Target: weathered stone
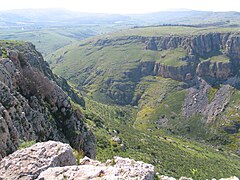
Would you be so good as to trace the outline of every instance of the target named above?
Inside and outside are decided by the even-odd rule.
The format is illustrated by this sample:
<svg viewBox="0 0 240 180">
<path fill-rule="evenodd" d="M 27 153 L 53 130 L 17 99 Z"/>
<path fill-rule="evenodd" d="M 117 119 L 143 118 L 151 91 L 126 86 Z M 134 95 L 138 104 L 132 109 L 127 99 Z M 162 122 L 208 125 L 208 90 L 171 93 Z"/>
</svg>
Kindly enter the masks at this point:
<svg viewBox="0 0 240 180">
<path fill-rule="evenodd" d="M 96 161 L 89 160 L 85 159 L 85 165 L 74 166 L 60 167 L 50 168 L 39 175 L 38 179 L 44 180 L 45 179 L 67 179 L 71 180 L 76 179 L 109 179 L 113 180 L 136 179 L 153 180 L 154 178 L 154 169 L 153 165 L 144 163 L 139 161 L 135 161 L 127 158 L 116 157 L 115 156 L 113 160 L 109 160 L 106 164 L 102 164 Z"/>
<path fill-rule="evenodd" d="M 205 61 L 203 62 L 198 64 L 196 71 L 196 74 L 200 77 L 205 77 L 214 79 L 214 81 L 221 80 L 225 80 L 230 77 L 233 76 L 234 72 L 234 68 L 232 63 L 228 62 L 227 63 L 217 62 L 213 62 L 213 63 L 210 61 Z"/>
<path fill-rule="evenodd" d="M 49 141 L 42 143 L 38 143 L 30 147 L 25 149 L 19 150 L 8 156 L 2 159 L 0 163 L 0 178 L 9 179 L 33 179 L 37 178 L 40 173 L 50 167 L 65 166 L 74 165 L 76 164 L 76 160 L 72 152 L 71 147 L 67 144 L 60 143 L 60 142 Z"/>
</svg>

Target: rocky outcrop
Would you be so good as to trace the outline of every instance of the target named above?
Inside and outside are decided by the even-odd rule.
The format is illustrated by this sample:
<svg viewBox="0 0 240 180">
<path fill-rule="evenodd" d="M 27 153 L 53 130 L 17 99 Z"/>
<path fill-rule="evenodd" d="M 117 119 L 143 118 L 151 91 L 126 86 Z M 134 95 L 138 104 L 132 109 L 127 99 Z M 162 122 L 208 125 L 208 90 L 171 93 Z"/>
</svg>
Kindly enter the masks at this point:
<svg viewBox="0 0 240 180">
<path fill-rule="evenodd" d="M 36 179 L 41 172 L 51 167 L 60 167 L 65 166 L 76 165 L 76 160 L 74 156 L 71 148 L 68 144 L 64 144 L 59 142 L 49 141 L 50 142 L 38 143 L 30 147 L 25 149 L 19 150 L 8 156 L 3 159 L 0 163 L 0 178 L 9 179 Z"/>
<path fill-rule="evenodd" d="M 226 45 L 224 46 L 226 51 L 227 55 L 233 59 L 240 59 L 240 39 L 239 34 L 235 33 L 228 36 L 230 37 L 226 40 Z"/>
<path fill-rule="evenodd" d="M 179 80 L 183 81 L 188 80 L 187 75 L 189 74 L 192 76 L 196 75 L 195 74 L 194 69 L 195 63 L 190 64 L 190 63 L 180 66 L 171 66 L 165 65 L 160 62 L 150 61 L 144 61 L 146 62 L 141 62 L 140 67 L 137 68 L 140 69 L 140 73 L 139 74 L 140 78 L 142 77 L 151 75 L 156 76 L 161 76 L 165 78 L 171 78 L 175 80 Z M 128 74 L 130 75 L 129 77 L 133 76 L 132 74 Z M 135 74 L 136 76 L 136 73 L 132 73 Z M 194 59 L 193 62 L 195 61 Z"/>
<path fill-rule="evenodd" d="M 211 86 L 204 80 L 200 78 L 199 77 L 196 81 L 196 85 L 188 89 L 187 92 L 184 103 L 183 108 L 183 116 L 188 117 L 188 118 L 200 114 L 205 116 L 206 118 L 206 122 L 209 123 L 213 121 L 218 115 L 224 111 L 231 98 L 233 88 L 231 85 L 227 84 L 222 85 L 216 92 L 213 96 L 210 102 L 209 99 L 209 94 Z"/>
<path fill-rule="evenodd" d="M 144 163 L 140 161 L 136 161 L 128 158 L 115 157 L 111 160 L 109 160 L 105 163 L 101 163 L 97 161 L 92 161 L 91 159 L 85 158 L 82 160 L 81 165 L 77 166 L 72 166 L 60 167 L 50 168 L 39 175 L 39 179 L 64 179 L 64 177 L 67 179 L 107 179 L 111 180 L 118 179 L 133 179 L 154 180 L 154 165 Z"/>
<path fill-rule="evenodd" d="M 199 63 L 196 70 L 196 73 L 199 77 L 210 78 L 214 81 L 221 80 L 221 81 L 225 80 L 234 75 L 234 68 L 232 63 L 228 62 L 229 63 L 217 62 L 206 61 Z"/>
<path fill-rule="evenodd" d="M 85 154 L 91 157 L 95 157 L 95 140 L 93 134 L 86 127 L 82 120 L 82 116 L 80 111 L 74 111 L 70 103 L 70 100 L 67 95 L 56 82 L 56 78 L 52 73 L 48 65 L 43 59 L 40 53 L 37 52 L 31 43 L 15 42 L 10 42 L 1 42 L 0 46 L 5 54 L 4 57 L 0 57 L 0 140 L 0 159 L 16 150 L 20 143 L 20 141 L 28 141 L 32 140 L 41 141 L 45 141 L 51 139 L 66 142 L 76 149 L 83 150 Z"/>
<path fill-rule="evenodd" d="M 154 69 L 154 74 L 158 76 L 161 76 L 165 78 L 171 78 L 175 80 L 183 80 L 181 81 L 190 80 L 187 77 L 189 74 L 191 77 L 195 75 L 194 68 L 192 65 L 189 65 L 181 66 L 177 67 L 164 65 L 160 63 L 156 63 Z"/>
<path fill-rule="evenodd" d="M 50 142 L 38 143 L 28 148 L 21 150 L 19 150 L 8 156 L 3 159 L 0 163 L 0 179 L 42 179 L 98 179 L 137 179 L 154 180 L 154 166 L 140 161 L 136 161 L 128 158 L 115 157 L 111 160 L 109 160 L 105 163 L 90 159 L 86 157 L 81 160 L 78 166 L 76 164 L 76 159 L 73 155 L 72 149 L 69 145 L 65 144 L 59 142 L 49 141 Z"/>
<path fill-rule="evenodd" d="M 180 47 L 184 48 L 188 53 L 189 55 L 193 55 L 196 57 L 206 58 L 214 56 L 222 53 L 223 52 L 227 57 L 231 59 L 231 61 L 227 63 L 219 62 L 215 62 L 205 61 L 198 64 L 195 68 L 191 69 L 192 71 L 196 71 L 196 74 L 201 77 L 207 76 L 221 80 L 225 80 L 229 77 L 233 76 L 236 70 L 235 65 L 239 64 L 238 60 L 240 59 L 240 36 L 236 33 L 208 33 L 206 34 L 195 35 L 187 36 L 178 36 L 174 35 L 148 38 L 146 38 L 147 49 L 154 50 L 160 50 L 174 49 Z M 167 68 L 162 72 L 167 73 Z M 179 73 L 175 74 L 179 76 Z"/>
</svg>

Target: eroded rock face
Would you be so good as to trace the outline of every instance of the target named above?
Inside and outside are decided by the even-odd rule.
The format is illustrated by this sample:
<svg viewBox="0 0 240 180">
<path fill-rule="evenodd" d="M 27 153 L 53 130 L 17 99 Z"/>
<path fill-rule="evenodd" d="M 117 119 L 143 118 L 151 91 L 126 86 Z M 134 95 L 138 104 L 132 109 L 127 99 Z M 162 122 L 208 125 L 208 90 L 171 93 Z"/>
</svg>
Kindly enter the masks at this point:
<svg viewBox="0 0 240 180">
<path fill-rule="evenodd" d="M 210 90 L 211 86 L 205 81 L 201 78 L 198 78 L 198 80 L 196 80 L 196 85 L 192 87 L 188 88 L 183 107 L 183 116 L 188 117 L 188 118 L 198 114 L 204 115 L 206 118 L 206 122 L 209 123 L 213 121 L 218 115 L 224 111 L 227 105 L 230 101 L 231 96 L 233 91 L 233 87 L 231 85 L 227 84 L 222 85 L 222 87 L 218 89 L 214 96 L 211 100 L 211 102 L 209 102 L 209 97 L 208 97 Z"/>
<path fill-rule="evenodd" d="M 50 142 L 38 143 L 30 147 L 25 149 L 19 150 L 8 156 L 3 159 L 0 163 L 0 178 L 9 179 L 36 179 L 41 172 L 51 167 L 57 167 L 74 165 L 76 164 L 76 160 L 72 152 L 71 148 L 68 144 L 64 144 L 59 142 L 49 141 Z"/>
<path fill-rule="evenodd" d="M 55 140 L 69 143 L 73 147 L 79 150 L 83 150 L 87 156 L 94 158 L 96 153 L 95 146 L 95 140 L 93 135 L 83 123 L 81 113 L 80 111 L 74 111 L 70 103 L 70 100 L 67 95 L 58 84 L 63 83 L 66 91 L 67 92 L 75 96 L 75 100 L 78 101 L 77 95 L 71 90 L 65 81 L 61 80 L 54 76 L 48 65 L 43 59 L 40 53 L 37 52 L 31 43 L 23 43 L 18 44 L 10 42 L 7 43 L 1 42 L 0 47 L 3 48 L 6 54 L 4 58 L 0 57 L 0 141 L 0 159 L 16 150 L 20 143 L 20 141 L 28 141 L 33 140 L 40 141 Z"/>
<path fill-rule="evenodd" d="M 207 61 L 205 62 L 199 63 L 196 70 L 196 74 L 200 77 L 209 77 L 213 79 L 214 81 L 221 80 L 228 80 L 226 79 L 234 75 L 234 69 L 233 64 L 229 62 L 230 63 L 215 62 Z"/>
<path fill-rule="evenodd" d="M 135 179 L 154 180 L 154 165 L 144 163 L 139 161 L 135 161 L 131 159 L 118 157 L 114 157 L 113 160 L 108 160 L 105 164 L 86 158 L 83 159 L 80 166 L 72 166 L 60 167 L 50 168 L 39 175 L 38 179 L 66 179 L 72 180 L 75 179 L 107 179 L 111 180 L 118 179 Z"/>
</svg>

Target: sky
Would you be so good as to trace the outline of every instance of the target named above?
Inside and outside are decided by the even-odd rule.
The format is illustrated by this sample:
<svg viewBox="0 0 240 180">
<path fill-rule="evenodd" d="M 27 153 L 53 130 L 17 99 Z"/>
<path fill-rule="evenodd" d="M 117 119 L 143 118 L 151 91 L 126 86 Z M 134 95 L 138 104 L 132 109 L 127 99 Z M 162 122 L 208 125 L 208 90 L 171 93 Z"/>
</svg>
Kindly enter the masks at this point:
<svg viewBox="0 0 240 180">
<path fill-rule="evenodd" d="M 240 0 L 0 0 L 0 11 L 6 10 L 17 9 L 24 9 L 55 8 L 62 8 L 74 11 L 86 12 L 101 13 L 110 13 L 127 14 L 156 12 L 161 11 L 173 9 L 183 9 L 181 8 L 188 9 L 196 10 L 215 11 L 240 11 Z"/>
</svg>

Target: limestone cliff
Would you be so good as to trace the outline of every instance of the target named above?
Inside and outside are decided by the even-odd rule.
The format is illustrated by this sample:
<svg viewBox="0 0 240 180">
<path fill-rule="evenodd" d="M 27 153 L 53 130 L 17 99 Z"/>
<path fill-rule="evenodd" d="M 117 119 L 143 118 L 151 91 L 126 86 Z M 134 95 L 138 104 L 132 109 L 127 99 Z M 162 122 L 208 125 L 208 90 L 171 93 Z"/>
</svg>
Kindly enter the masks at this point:
<svg viewBox="0 0 240 180">
<path fill-rule="evenodd" d="M 1 41 L 0 45 L 1 49 L 0 64 L 0 159 L 16 150 L 21 142 L 22 141 L 36 140 L 37 141 L 55 140 L 67 142 L 74 148 L 79 150 L 83 150 L 85 154 L 91 157 L 95 158 L 95 140 L 93 134 L 86 127 L 82 120 L 81 111 L 74 111 L 70 103 L 70 99 L 68 96 L 59 85 L 64 84 L 65 90 L 68 93 L 73 97 L 75 101 L 82 101 L 70 88 L 65 81 L 54 76 L 48 65 L 43 59 L 40 53 L 36 51 L 34 46 L 30 43 L 6 41 Z"/>
<path fill-rule="evenodd" d="M 221 80 L 225 80 L 229 77 L 233 76 L 236 72 L 237 67 L 240 63 L 238 61 L 240 57 L 240 41 L 239 34 L 235 33 L 208 33 L 204 34 L 185 36 L 177 36 L 173 35 L 149 38 L 145 39 L 146 49 L 152 50 L 156 50 L 160 51 L 164 49 L 175 49 L 179 47 L 183 47 L 187 51 L 189 55 L 193 55 L 195 58 L 193 62 L 198 62 L 199 64 L 195 68 L 191 69 L 195 71 L 197 75 L 201 76 L 208 76 L 212 78 L 220 79 Z M 217 62 L 211 63 L 210 61 L 200 62 L 200 58 L 206 59 L 223 54 L 231 60 L 228 62 Z M 180 73 L 175 73 L 176 76 Z"/>
</svg>

